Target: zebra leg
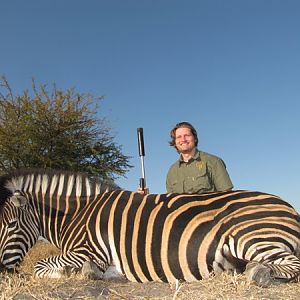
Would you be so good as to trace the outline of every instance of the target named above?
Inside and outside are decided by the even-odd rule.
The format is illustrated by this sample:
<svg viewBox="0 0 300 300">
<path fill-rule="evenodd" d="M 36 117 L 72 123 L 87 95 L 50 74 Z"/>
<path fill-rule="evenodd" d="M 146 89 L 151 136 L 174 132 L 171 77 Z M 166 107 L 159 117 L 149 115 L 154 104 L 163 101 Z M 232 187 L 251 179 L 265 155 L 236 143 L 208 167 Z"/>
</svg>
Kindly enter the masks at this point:
<svg viewBox="0 0 300 300">
<path fill-rule="evenodd" d="M 97 261 L 92 260 L 88 257 L 83 256 L 74 252 L 69 252 L 66 254 L 64 254 L 47 258 L 40 261 L 35 265 L 34 270 L 35 276 L 42 278 L 58 278 L 69 277 L 73 274 L 81 273 L 85 277 L 91 279 L 102 279 L 103 275 L 107 268 L 107 264 L 101 261 Z"/>
<path fill-rule="evenodd" d="M 299 258 L 292 254 L 288 252 L 281 249 L 278 249 L 277 253 L 274 256 L 274 248 L 271 253 L 273 254 L 268 257 L 267 253 L 265 253 L 265 259 L 258 262 L 256 261 L 252 261 L 247 264 L 245 273 L 246 273 L 248 283 L 254 282 L 258 285 L 262 287 L 266 287 L 272 284 L 278 284 L 293 281 L 299 280 L 300 274 L 300 262 Z"/>
<path fill-rule="evenodd" d="M 57 279 L 71 276 L 71 274 L 76 273 L 80 266 L 74 265 L 72 265 L 62 260 L 62 256 L 52 256 L 54 257 L 47 258 L 40 261 L 34 266 L 34 275 L 37 277 L 42 278 L 46 278 Z"/>
</svg>

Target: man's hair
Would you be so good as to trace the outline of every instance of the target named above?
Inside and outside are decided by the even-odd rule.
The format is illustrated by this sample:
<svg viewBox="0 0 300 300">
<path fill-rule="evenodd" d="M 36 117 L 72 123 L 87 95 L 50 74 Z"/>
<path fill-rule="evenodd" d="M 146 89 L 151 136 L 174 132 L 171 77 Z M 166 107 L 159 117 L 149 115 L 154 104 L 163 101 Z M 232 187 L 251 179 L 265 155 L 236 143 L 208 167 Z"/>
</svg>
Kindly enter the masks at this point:
<svg viewBox="0 0 300 300">
<path fill-rule="evenodd" d="M 196 129 L 193 126 L 193 125 L 188 122 L 179 122 L 181 123 L 177 123 L 175 126 L 170 132 L 171 141 L 169 142 L 170 146 L 172 146 L 176 148 L 176 140 L 175 142 L 176 136 L 176 130 L 179 128 L 188 128 L 190 129 L 193 136 L 194 136 L 195 141 L 195 145 L 197 148 L 198 142 L 198 138 Z"/>
</svg>

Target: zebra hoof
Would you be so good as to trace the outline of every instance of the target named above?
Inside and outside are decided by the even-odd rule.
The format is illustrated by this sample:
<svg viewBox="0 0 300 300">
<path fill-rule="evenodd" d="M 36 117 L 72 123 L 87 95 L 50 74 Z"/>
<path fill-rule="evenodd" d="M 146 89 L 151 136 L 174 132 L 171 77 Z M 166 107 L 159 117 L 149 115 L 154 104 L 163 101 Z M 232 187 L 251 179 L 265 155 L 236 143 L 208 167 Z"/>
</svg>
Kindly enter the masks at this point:
<svg viewBox="0 0 300 300">
<path fill-rule="evenodd" d="M 103 272 L 99 270 L 98 266 L 93 262 L 91 261 L 87 261 L 83 263 L 82 267 L 81 272 L 84 277 L 88 279 L 97 280 L 102 279 L 103 275 Z"/>
<path fill-rule="evenodd" d="M 247 264 L 245 274 L 246 272 L 247 280 L 248 284 L 252 284 L 250 283 L 255 282 L 258 286 L 263 287 L 267 287 L 274 283 L 274 280 L 271 273 L 271 270 L 266 266 L 257 262 L 251 262 Z"/>
<path fill-rule="evenodd" d="M 106 281 L 123 282 L 127 282 L 127 280 L 123 274 L 119 273 L 116 267 L 112 265 L 110 266 L 109 266 L 103 275 L 103 277 L 102 279 Z"/>
<path fill-rule="evenodd" d="M 62 269 L 61 273 L 63 277 L 70 277 L 75 274 L 76 275 L 80 270 L 79 268 L 72 266 L 66 266 Z"/>
</svg>

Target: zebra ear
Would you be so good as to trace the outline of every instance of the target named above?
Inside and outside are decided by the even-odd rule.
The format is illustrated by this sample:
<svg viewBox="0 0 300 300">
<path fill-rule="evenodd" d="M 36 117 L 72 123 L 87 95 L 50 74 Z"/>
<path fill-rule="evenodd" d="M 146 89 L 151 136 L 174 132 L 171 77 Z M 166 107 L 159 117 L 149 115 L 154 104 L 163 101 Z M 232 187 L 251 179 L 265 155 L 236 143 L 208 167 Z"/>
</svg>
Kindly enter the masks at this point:
<svg viewBox="0 0 300 300">
<path fill-rule="evenodd" d="M 24 196 L 17 194 L 14 195 L 10 197 L 10 201 L 17 207 L 21 207 L 25 205 L 27 201 L 27 200 Z"/>
</svg>

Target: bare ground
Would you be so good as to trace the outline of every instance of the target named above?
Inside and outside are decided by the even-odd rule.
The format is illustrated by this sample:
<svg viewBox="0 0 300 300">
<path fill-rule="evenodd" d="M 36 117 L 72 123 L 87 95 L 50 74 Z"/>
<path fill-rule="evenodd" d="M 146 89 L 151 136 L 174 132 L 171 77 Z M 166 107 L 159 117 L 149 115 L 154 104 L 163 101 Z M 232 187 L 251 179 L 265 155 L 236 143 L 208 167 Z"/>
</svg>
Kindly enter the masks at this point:
<svg viewBox="0 0 300 300">
<path fill-rule="evenodd" d="M 254 299 L 272 299 L 276 300 L 285 299 L 300 299 L 300 283 L 293 283 L 274 286 L 267 288 L 261 288 L 254 285 L 248 285 L 245 279 L 244 275 L 230 275 L 225 273 L 194 283 L 184 283 L 172 284 L 152 282 L 150 283 L 135 283 L 124 281 L 115 282 L 113 281 L 99 281 L 88 280 L 81 278 L 70 278 L 57 280 L 39 279 L 32 277 L 33 266 L 36 261 L 46 256 L 55 254 L 57 250 L 53 248 L 47 243 L 39 242 L 29 253 L 21 266 L 19 274 L 6 274 L 4 273 L 0 275 L 0 287 L 1 293 L 0 300 L 4 299 L 27 300 L 38 299 L 42 300 L 65 299 L 161 299 L 169 300 L 174 299 L 202 300 L 211 299 Z"/>
</svg>

